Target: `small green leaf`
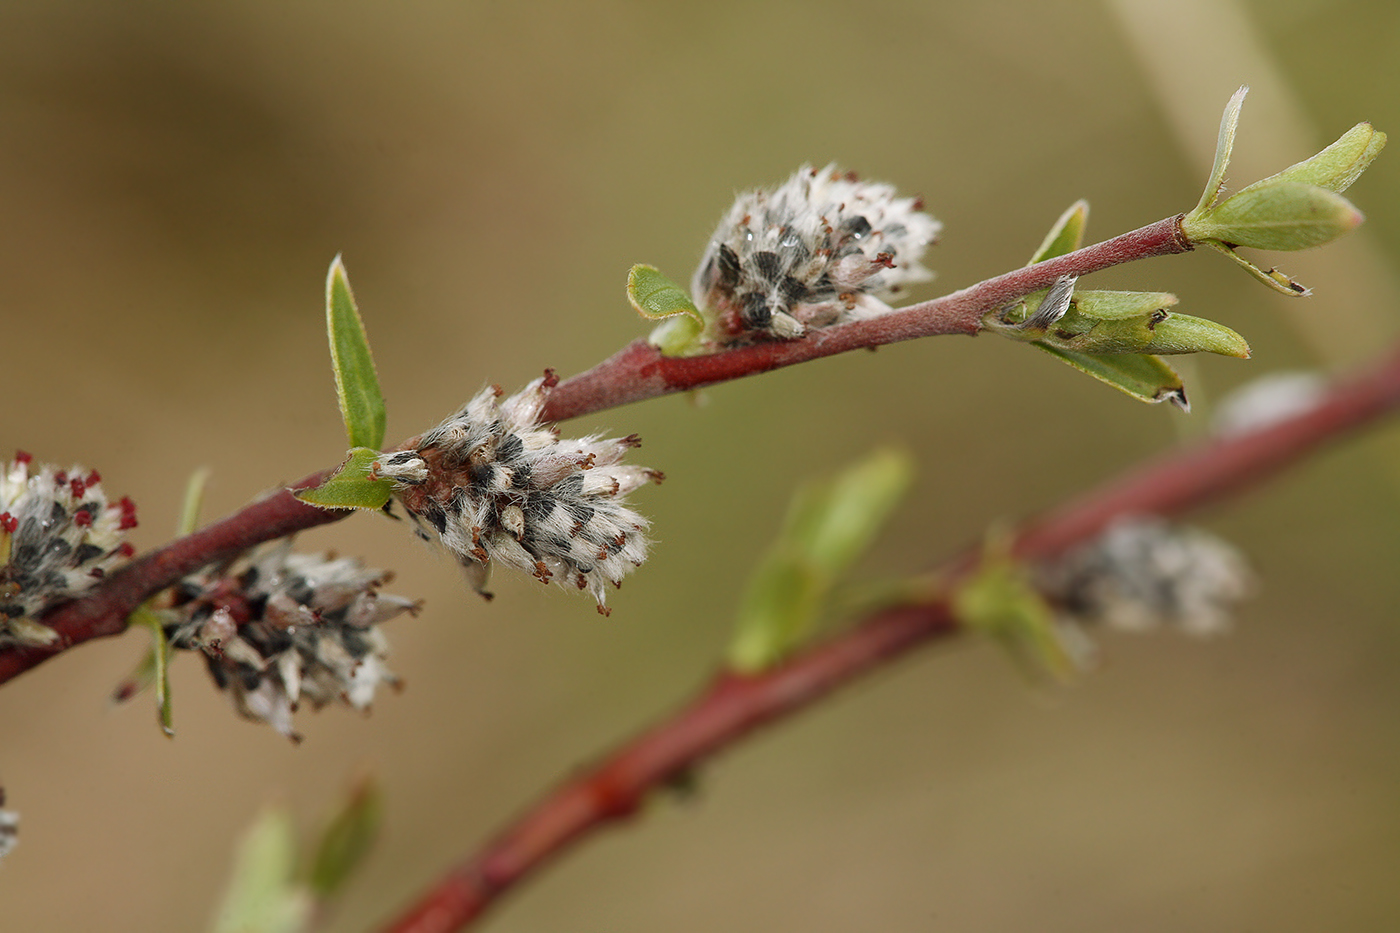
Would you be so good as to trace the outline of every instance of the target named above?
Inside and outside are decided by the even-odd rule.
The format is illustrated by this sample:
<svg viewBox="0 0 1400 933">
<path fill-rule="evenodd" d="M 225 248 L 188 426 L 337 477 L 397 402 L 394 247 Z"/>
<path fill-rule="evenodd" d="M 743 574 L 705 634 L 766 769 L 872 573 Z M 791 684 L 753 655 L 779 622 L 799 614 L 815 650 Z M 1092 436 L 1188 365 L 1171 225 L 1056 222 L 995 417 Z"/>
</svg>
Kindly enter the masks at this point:
<svg viewBox="0 0 1400 933">
<path fill-rule="evenodd" d="M 912 467 L 907 453 L 881 449 L 836 476 L 827 487 L 820 501 L 795 504 L 792 533 L 803 540 L 808 559 L 823 572 L 833 577 L 843 572 L 869 548 L 895 506 L 903 497 L 912 479 Z"/>
<path fill-rule="evenodd" d="M 370 478 L 371 467 L 382 454 L 377 450 L 361 447 L 352 450 L 333 476 L 321 485 L 310 489 L 292 490 L 296 498 L 311 505 L 329 509 L 381 509 L 391 500 L 393 484 L 391 480 Z"/>
<path fill-rule="evenodd" d="M 290 817 L 281 809 L 269 809 L 262 814 L 245 835 L 236 852 L 233 870 L 213 927 L 213 933 L 299 933 L 307 928 L 311 917 L 313 902 L 308 891 L 294 881 L 296 846 Z"/>
<path fill-rule="evenodd" d="M 1213 205 L 1224 183 L 1244 97 L 1248 91 L 1248 86 L 1242 86 L 1230 99 L 1223 114 L 1218 136 L 1216 153 L 1211 173 L 1200 200 L 1191 214 L 1198 213 Z"/>
<path fill-rule="evenodd" d="M 146 606 L 142 604 L 128 618 L 129 623 L 149 628 L 152 634 L 152 644 L 146 657 L 124 684 L 118 688 L 117 699 L 126 699 L 150 686 L 154 686 L 157 705 L 158 721 L 164 734 L 170 737 L 174 737 L 172 703 L 168 672 L 170 652 L 161 619 Z"/>
<path fill-rule="evenodd" d="M 637 312 L 646 319 L 663 322 L 650 334 L 649 341 L 666 355 L 681 355 L 694 347 L 704 328 L 704 319 L 686 292 L 653 266 L 638 264 L 632 267 L 628 274 L 627 293 L 629 301 Z"/>
<path fill-rule="evenodd" d="M 751 577 L 738 612 L 736 631 L 729 648 L 729 664 L 738 672 L 751 673 L 766 669 L 784 658 L 807 637 L 839 578 L 869 547 L 911 480 L 912 468 L 905 454 L 887 451 L 874 454 L 827 483 L 807 485 L 795 495 L 782 532 Z"/>
<path fill-rule="evenodd" d="M 1371 124 L 1362 122 L 1358 124 L 1321 152 L 1278 173 L 1244 188 L 1240 193 L 1276 182 L 1287 181 L 1316 186 L 1337 193 L 1343 192 L 1354 183 L 1379 154 L 1386 142 L 1386 134 L 1375 130 Z"/>
<path fill-rule="evenodd" d="M 1182 219 L 1182 230 L 1191 241 L 1215 240 L 1227 245 L 1286 251 L 1306 249 L 1326 243 L 1360 225 L 1365 218 L 1346 198 L 1325 188 L 1293 181 L 1274 181 L 1244 189 L 1210 209 Z"/>
<path fill-rule="evenodd" d="M 1080 199 L 1068 208 L 1057 220 L 1028 263 L 1032 265 L 1079 249 L 1082 245 L 1089 212 L 1089 206 L 1086 200 Z"/>
<path fill-rule="evenodd" d="M 1308 297 L 1311 293 L 1309 289 L 1272 266 L 1268 271 L 1262 269 L 1238 253 L 1235 249 L 1213 240 L 1205 240 L 1202 245 L 1212 248 L 1221 253 L 1243 268 L 1258 280 L 1278 292 L 1291 297 Z"/>
<path fill-rule="evenodd" d="M 1097 355 L 1056 348 L 1037 343 L 1037 347 L 1076 369 L 1144 402 L 1153 403 L 1169 401 L 1187 412 L 1190 408 L 1181 379 L 1163 360 L 1155 356 L 1135 354 Z"/>
<path fill-rule="evenodd" d="M 337 254 L 330 267 L 326 287 L 328 335 L 340 407 L 351 447 L 379 448 L 383 444 L 386 422 L 385 406 L 365 331 L 353 297 L 341 257 Z"/>
<path fill-rule="evenodd" d="M 1080 669 L 1074 653 L 1060 636 L 1052 609 L 1030 583 L 1021 567 L 1006 557 L 989 556 L 972 576 L 958 587 L 952 601 L 952 608 L 959 621 L 968 628 L 986 635 L 1007 648 L 1018 663 L 1031 674 L 1047 672 L 1060 681 L 1069 681 Z"/>
<path fill-rule="evenodd" d="M 339 811 L 332 818 L 322 835 L 307 873 L 307 883 L 314 895 L 323 900 L 334 895 L 368 852 L 377 838 L 382 819 L 382 795 L 376 783 L 366 778 L 354 785 Z"/>
<path fill-rule="evenodd" d="M 209 467 L 200 467 L 193 472 L 188 480 L 183 500 L 181 513 L 176 532 L 178 536 L 188 535 L 197 528 L 199 515 L 202 506 L 203 496 L 210 473 Z"/>
</svg>

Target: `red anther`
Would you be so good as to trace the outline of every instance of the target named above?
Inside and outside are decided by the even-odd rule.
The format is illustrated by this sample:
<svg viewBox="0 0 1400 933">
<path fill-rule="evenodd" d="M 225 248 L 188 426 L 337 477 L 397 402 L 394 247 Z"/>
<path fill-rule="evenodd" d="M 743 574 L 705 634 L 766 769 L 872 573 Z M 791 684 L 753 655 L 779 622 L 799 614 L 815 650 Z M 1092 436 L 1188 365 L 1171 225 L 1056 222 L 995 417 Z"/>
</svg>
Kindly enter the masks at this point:
<svg viewBox="0 0 1400 933">
<path fill-rule="evenodd" d="M 89 527 L 92 523 L 92 515 L 85 509 L 79 509 L 73 516 L 74 523 L 81 527 Z"/>
<path fill-rule="evenodd" d="M 122 542 L 116 550 L 116 553 L 125 558 L 129 558 L 133 556 L 135 552 L 134 546 L 129 542 Z"/>
<path fill-rule="evenodd" d="M 895 264 L 893 260 L 893 255 L 887 252 L 879 252 L 875 258 L 871 260 L 872 265 L 876 265 L 891 269 L 895 268 Z"/>
<path fill-rule="evenodd" d="M 17 450 L 14 458 L 17 463 L 23 464 L 27 464 L 31 463 L 33 458 L 31 454 L 22 450 Z"/>
<path fill-rule="evenodd" d="M 94 567 L 88 571 L 88 575 L 92 578 L 97 579 L 101 579 L 105 577 L 105 570 L 100 567 Z"/>
<path fill-rule="evenodd" d="M 10 512 L 0 513 L 0 529 L 8 533 L 12 533 L 16 531 L 18 526 L 18 521 Z"/>
<path fill-rule="evenodd" d="M 90 487 L 96 485 L 101 482 L 101 477 L 97 470 L 91 470 L 85 480 L 86 485 Z"/>
<path fill-rule="evenodd" d="M 137 527 L 136 506 L 129 497 L 123 497 L 118 504 L 121 511 L 121 517 L 119 525 L 119 530 L 127 530 Z"/>
<path fill-rule="evenodd" d="M 75 477 L 68 481 L 72 495 L 76 499 L 81 499 L 85 494 L 87 490 L 87 483 L 81 478 Z"/>
<path fill-rule="evenodd" d="M 58 471 L 54 477 L 55 483 L 59 485 L 65 485 L 68 481 L 68 474 L 64 471 Z"/>
<path fill-rule="evenodd" d="M 554 388 L 560 381 L 556 371 L 552 368 L 547 368 L 544 370 L 543 387 L 549 389 Z"/>
</svg>

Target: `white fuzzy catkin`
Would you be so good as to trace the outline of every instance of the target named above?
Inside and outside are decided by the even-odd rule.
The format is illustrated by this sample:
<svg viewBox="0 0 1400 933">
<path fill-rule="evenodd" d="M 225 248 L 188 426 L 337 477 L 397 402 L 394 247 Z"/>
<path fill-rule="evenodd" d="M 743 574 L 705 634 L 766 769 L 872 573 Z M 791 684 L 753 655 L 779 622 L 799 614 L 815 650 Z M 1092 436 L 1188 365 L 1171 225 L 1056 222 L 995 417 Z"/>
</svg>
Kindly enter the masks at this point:
<svg viewBox="0 0 1400 933">
<path fill-rule="evenodd" d="M 405 612 L 417 613 L 418 602 L 378 591 L 391 574 L 363 566 L 354 559 L 292 553 L 290 538 L 261 551 L 244 568 L 228 573 L 207 572 L 185 579 L 178 588 L 181 603 L 164 611 L 166 633 L 173 649 L 201 650 L 216 684 L 228 693 L 237 712 L 245 718 L 267 724 L 297 742 L 292 715 L 304 701 L 316 708 L 339 702 L 361 711 L 368 709 L 380 685 L 399 683 L 385 663 L 389 647 L 379 625 Z"/>
<path fill-rule="evenodd" d="M 551 372 L 502 401 L 500 388 L 490 386 L 420 439 L 417 449 L 384 456 L 375 465 L 375 475 L 396 480 L 395 493 L 425 539 L 438 542 L 458 559 L 473 586 L 483 594 L 491 565 L 498 562 L 534 576 L 542 582 L 589 591 L 605 615 L 606 584 L 620 585 L 622 578 L 646 559 L 648 521 L 625 504 L 625 496 L 641 485 L 662 480 L 660 472 L 620 462 L 628 450 L 639 445 L 638 437 L 561 439 L 553 427 L 539 422 L 547 394 L 558 381 Z"/>
<path fill-rule="evenodd" d="M 1253 577 L 1243 556 L 1227 542 L 1202 530 L 1175 525 L 1151 516 L 1134 516 L 1115 522 L 1102 535 L 1072 552 L 1045 572 L 1047 592 L 1076 620 L 1134 632 L 1168 625 L 1195 635 L 1215 635 L 1228 629 L 1233 607 L 1253 591 Z"/>
<path fill-rule="evenodd" d="M 52 607 L 83 594 L 134 553 L 130 544 L 124 541 L 126 531 L 136 526 L 135 507 L 129 498 L 111 504 L 104 493 L 99 473 L 76 466 L 63 471 L 50 464 L 33 464 L 30 455 L 19 452 L 0 475 L 0 643 L 51 644 L 58 634 L 37 620 Z"/>
<path fill-rule="evenodd" d="M 809 328 L 874 316 L 892 310 L 885 300 L 897 295 L 905 285 L 930 280 L 934 275 L 920 263 L 924 250 L 936 240 L 942 224 L 922 211 L 920 199 L 898 197 L 892 185 L 862 181 L 832 164 L 818 170 L 805 165 L 779 187 L 742 193 L 718 227 L 692 281 L 692 299 L 710 314 L 713 341 L 721 345 L 745 342 L 758 335 L 787 340 L 803 336 Z"/>
</svg>

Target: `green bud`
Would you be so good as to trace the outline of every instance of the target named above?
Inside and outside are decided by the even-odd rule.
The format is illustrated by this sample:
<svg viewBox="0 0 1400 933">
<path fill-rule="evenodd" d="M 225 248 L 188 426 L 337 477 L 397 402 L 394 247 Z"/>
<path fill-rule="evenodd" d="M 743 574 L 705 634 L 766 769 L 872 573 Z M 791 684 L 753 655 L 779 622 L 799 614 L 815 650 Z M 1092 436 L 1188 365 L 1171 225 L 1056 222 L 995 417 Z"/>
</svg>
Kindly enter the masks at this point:
<svg viewBox="0 0 1400 933">
<path fill-rule="evenodd" d="M 1300 182 L 1283 180 L 1257 183 L 1208 209 L 1188 215 L 1182 221 L 1182 232 L 1194 242 L 1214 240 L 1226 245 L 1275 250 L 1301 250 L 1326 243 L 1359 225 L 1365 218 L 1346 198 L 1326 188 Z"/>
<path fill-rule="evenodd" d="M 1014 309 L 1006 314 L 989 316 L 984 323 L 988 328 L 1011 338 L 1080 353 L 1097 354 L 1176 354 L 1206 352 L 1247 359 L 1250 347 L 1237 332 L 1214 322 L 1165 310 L 1177 303 L 1177 297 L 1169 293 L 1085 290 L 1070 297 L 1061 288 L 1073 280 L 1060 280 L 1036 303 L 1028 302 L 1029 310 Z M 1047 312 L 1047 304 L 1056 306 Z"/>
<path fill-rule="evenodd" d="M 663 322 L 650 334 L 649 341 L 666 355 L 682 355 L 694 348 L 704 328 L 705 320 L 686 292 L 652 265 L 638 264 L 632 267 L 628 274 L 627 293 L 629 301 L 638 313 L 649 320 Z"/>
<path fill-rule="evenodd" d="M 1113 319 L 1095 318 L 1072 308 L 1064 317 L 1047 331 L 1041 341 L 1048 346 L 1080 352 L 1099 354 L 1139 353 L 1157 355 L 1207 352 L 1248 359 L 1249 346 L 1236 332 L 1212 321 L 1168 312 L 1162 307 L 1146 315 Z"/>
</svg>

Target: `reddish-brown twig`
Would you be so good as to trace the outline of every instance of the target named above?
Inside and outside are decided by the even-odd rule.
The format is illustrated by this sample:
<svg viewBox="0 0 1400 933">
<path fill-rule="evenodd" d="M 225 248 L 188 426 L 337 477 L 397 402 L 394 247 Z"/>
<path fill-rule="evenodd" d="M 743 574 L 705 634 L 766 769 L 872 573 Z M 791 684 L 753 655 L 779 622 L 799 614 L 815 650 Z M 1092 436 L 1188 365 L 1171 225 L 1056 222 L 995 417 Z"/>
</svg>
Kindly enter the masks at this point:
<svg viewBox="0 0 1400 933">
<path fill-rule="evenodd" d="M 441 933 L 461 929 L 496 903 L 502 894 L 589 835 L 634 814 L 648 795 L 680 778 L 763 725 L 792 714 L 918 646 L 959 631 L 947 601 L 939 600 L 884 609 L 843 633 L 802 651 L 778 666 L 752 676 L 721 674 L 687 706 L 563 783 L 479 851 L 439 881 L 386 930 L 396 933 Z M 1400 406 L 1400 351 L 1398 347 L 1378 368 L 1334 387 L 1323 401 L 1312 409 L 1266 428 L 1187 448 L 1137 469 L 1023 525 L 1014 538 L 1013 552 L 1028 560 L 1047 560 L 1095 536 L 1116 518 L 1131 514 L 1175 515 L 1248 488 L 1328 443 Z M 944 578 L 951 580 L 973 567 L 977 555 L 971 551 L 947 565 Z"/>
<path fill-rule="evenodd" d="M 1192 248 L 1181 234 L 1178 215 L 1043 263 L 1018 269 L 954 293 L 882 316 L 823 329 L 800 341 L 760 344 L 692 358 L 665 358 L 645 342 L 636 342 L 587 372 L 561 382 L 553 391 L 544 410 L 545 420 L 560 421 L 652 397 L 705 386 L 852 350 L 928 336 L 977 333 L 983 315 L 1035 290 L 1047 287 L 1061 274 L 1083 275 L 1125 262 L 1186 251 Z M 11 647 L 0 650 L 0 684 L 67 649 L 95 638 L 119 634 L 125 630 L 127 616 L 143 601 L 199 567 L 230 557 L 257 544 L 346 517 L 350 512 L 321 510 L 305 505 L 283 489 L 199 531 L 146 554 L 110 577 L 93 593 L 46 616 L 44 622 L 60 634 L 59 642 L 44 648 Z M 326 473 L 303 478 L 293 489 L 316 485 Z"/>
</svg>

